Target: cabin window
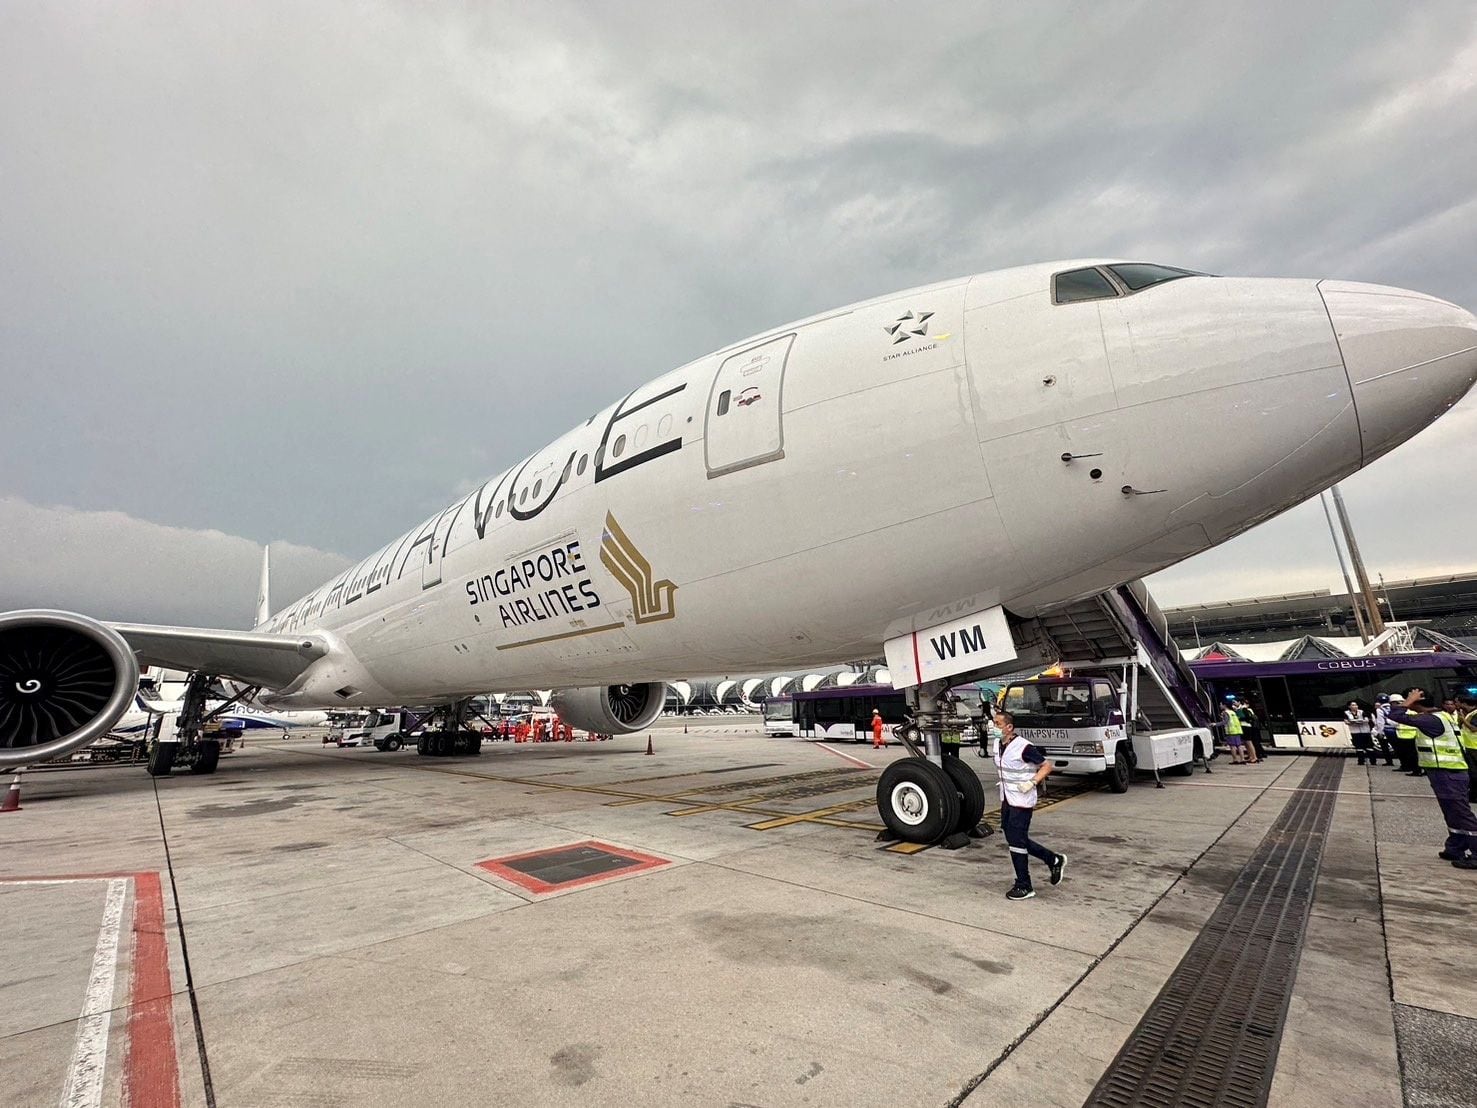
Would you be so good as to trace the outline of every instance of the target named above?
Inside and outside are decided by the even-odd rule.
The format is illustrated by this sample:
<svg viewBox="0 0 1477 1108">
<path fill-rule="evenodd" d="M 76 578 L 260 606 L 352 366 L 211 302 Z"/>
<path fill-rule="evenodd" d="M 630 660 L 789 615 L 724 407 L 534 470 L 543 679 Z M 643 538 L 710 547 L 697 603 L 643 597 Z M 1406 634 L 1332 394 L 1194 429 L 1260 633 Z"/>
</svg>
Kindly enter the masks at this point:
<svg viewBox="0 0 1477 1108">
<path fill-rule="evenodd" d="M 585 472 L 587 467 L 588 455 L 581 455 L 578 462 L 576 473 L 581 477 Z"/>
<path fill-rule="evenodd" d="M 1060 304 L 1116 297 L 1119 293 L 1115 285 L 1095 266 L 1056 274 L 1053 283 L 1053 298 L 1055 303 Z"/>
<path fill-rule="evenodd" d="M 624 451 L 626 443 L 626 438 L 624 434 L 620 434 L 616 439 L 613 447 L 612 456 L 616 458 L 620 457 Z"/>
</svg>

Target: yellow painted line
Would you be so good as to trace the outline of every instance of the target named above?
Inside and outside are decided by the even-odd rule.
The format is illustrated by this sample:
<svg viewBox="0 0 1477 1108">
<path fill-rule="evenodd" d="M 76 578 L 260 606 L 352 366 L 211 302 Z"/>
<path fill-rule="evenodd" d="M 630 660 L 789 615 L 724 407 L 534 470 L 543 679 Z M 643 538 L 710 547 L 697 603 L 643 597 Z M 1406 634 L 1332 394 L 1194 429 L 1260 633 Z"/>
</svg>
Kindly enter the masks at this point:
<svg viewBox="0 0 1477 1108">
<path fill-rule="evenodd" d="M 564 632 L 497 646 L 497 650 L 506 650 L 590 635 L 619 628 L 625 625 L 621 622 L 615 622 L 604 625 Z"/>
<path fill-rule="evenodd" d="M 717 804 L 704 804 L 666 813 L 670 816 L 679 817 L 727 810 L 744 811 L 746 806 L 761 802 L 767 798 L 761 796 L 757 796 L 746 799 Z M 757 814 L 770 814 L 768 813 L 753 813 Z"/>
<path fill-rule="evenodd" d="M 850 809 L 850 805 L 837 805 L 815 810 L 810 812 L 788 815 L 757 824 L 749 825 L 753 830 L 767 830 L 802 822 L 815 822 L 820 817 L 831 816 Z"/>
<path fill-rule="evenodd" d="M 884 848 L 888 852 L 908 855 L 912 855 L 931 848 L 929 844 L 911 843 L 898 843 Z"/>
<path fill-rule="evenodd" d="M 688 807 L 702 803 L 703 798 L 680 794 L 664 796 L 653 796 L 597 786 L 497 775 L 449 766 L 401 764 L 401 768 L 488 781 L 617 798 L 615 804 L 665 803 Z M 863 798 L 803 813 L 791 814 L 756 807 L 752 800 L 703 805 L 701 810 L 724 811 L 771 817 L 761 823 L 744 825 L 751 829 L 764 830 L 806 822 L 852 830 L 876 832 L 882 829 L 880 825 L 859 823 L 829 818 L 872 806 L 873 801 Z M 264 746 L 266 752 L 336 760 L 334 755 L 315 751 L 279 750 Z M 695 814 L 694 810 L 680 814 Z"/>
</svg>

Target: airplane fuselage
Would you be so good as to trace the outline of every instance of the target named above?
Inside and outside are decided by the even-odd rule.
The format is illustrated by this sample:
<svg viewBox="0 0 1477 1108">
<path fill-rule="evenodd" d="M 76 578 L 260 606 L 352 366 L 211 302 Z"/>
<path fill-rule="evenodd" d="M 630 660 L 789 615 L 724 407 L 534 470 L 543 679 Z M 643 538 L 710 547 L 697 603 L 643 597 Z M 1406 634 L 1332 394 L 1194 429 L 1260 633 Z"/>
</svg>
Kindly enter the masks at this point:
<svg viewBox="0 0 1477 1108">
<path fill-rule="evenodd" d="M 1477 362 L 1458 349 L 1473 317 L 1444 302 L 1372 285 L 1189 276 L 1087 302 L 1055 303 L 1053 273 L 1108 263 L 1076 262 L 999 271 L 864 302 L 751 337 L 655 379 L 273 616 L 260 631 L 322 634 L 333 647 L 291 686 L 261 698 L 274 706 L 382 705 L 499 691 L 668 679 L 679 674 L 773 671 L 874 654 L 889 637 L 999 604 L 1023 616 L 1161 569 L 1218 543 L 1310 497 L 1389 449 L 1455 401 L 1471 385 Z M 1407 307 L 1426 314 L 1393 356 L 1402 399 L 1393 401 L 1379 343 Z"/>
</svg>

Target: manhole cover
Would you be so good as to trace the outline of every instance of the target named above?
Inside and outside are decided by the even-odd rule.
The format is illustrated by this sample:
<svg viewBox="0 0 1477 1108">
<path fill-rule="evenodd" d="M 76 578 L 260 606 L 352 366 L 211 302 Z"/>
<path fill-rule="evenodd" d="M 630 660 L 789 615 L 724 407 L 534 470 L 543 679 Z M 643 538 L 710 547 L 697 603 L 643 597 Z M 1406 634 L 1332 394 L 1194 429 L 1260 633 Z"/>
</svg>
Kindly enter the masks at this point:
<svg viewBox="0 0 1477 1108">
<path fill-rule="evenodd" d="M 617 876 L 640 872 L 668 864 L 667 860 L 595 841 L 587 841 L 559 847 L 490 859 L 477 863 L 477 867 L 532 892 L 541 894 L 591 884 Z"/>
</svg>

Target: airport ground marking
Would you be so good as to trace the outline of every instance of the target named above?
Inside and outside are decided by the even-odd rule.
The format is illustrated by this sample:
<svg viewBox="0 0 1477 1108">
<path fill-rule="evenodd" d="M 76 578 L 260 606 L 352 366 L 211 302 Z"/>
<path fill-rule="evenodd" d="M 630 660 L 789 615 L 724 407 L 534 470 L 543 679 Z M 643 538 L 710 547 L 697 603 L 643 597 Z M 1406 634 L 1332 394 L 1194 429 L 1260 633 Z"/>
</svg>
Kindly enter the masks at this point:
<svg viewBox="0 0 1477 1108">
<path fill-rule="evenodd" d="M 871 769 L 879 769 L 882 768 L 854 756 L 833 748 L 825 743 L 815 743 L 817 747 L 862 768 Z"/>
<path fill-rule="evenodd" d="M 101 1103 L 108 1048 L 122 917 L 128 882 L 124 879 L 115 878 L 107 881 L 103 915 L 90 971 L 73 1051 L 68 1067 L 61 1102 L 63 1108 L 97 1108 Z"/>
<path fill-rule="evenodd" d="M 746 799 L 726 803 L 708 804 L 701 804 L 672 811 L 665 814 L 674 817 L 680 817 L 728 810 L 743 811 L 750 805 L 761 803 L 767 798 L 760 795 Z"/>
<path fill-rule="evenodd" d="M 158 871 L 120 871 L 69 875 L 0 876 L 0 887 L 107 883 L 104 915 L 73 1055 L 61 1102 L 62 1106 L 100 1104 L 107 1051 L 107 1028 L 110 1024 L 122 906 L 130 880 L 133 885 L 132 964 L 127 1004 L 127 1043 L 123 1067 L 122 1104 L 144 1108 L 179 1108 L 181 1100 L 173 1021 L 173 991 L 169 966 L 161 884 Z M 96 1051 L 96 1065 L 79 1065 L 85 1038 Z M 98 969 L 106 948 L 112 948 L 109 969 Z M 106 1021 L 98 1038 L 98 1019 L 89 1020 L 89 1013 Z"/>
</svg>

